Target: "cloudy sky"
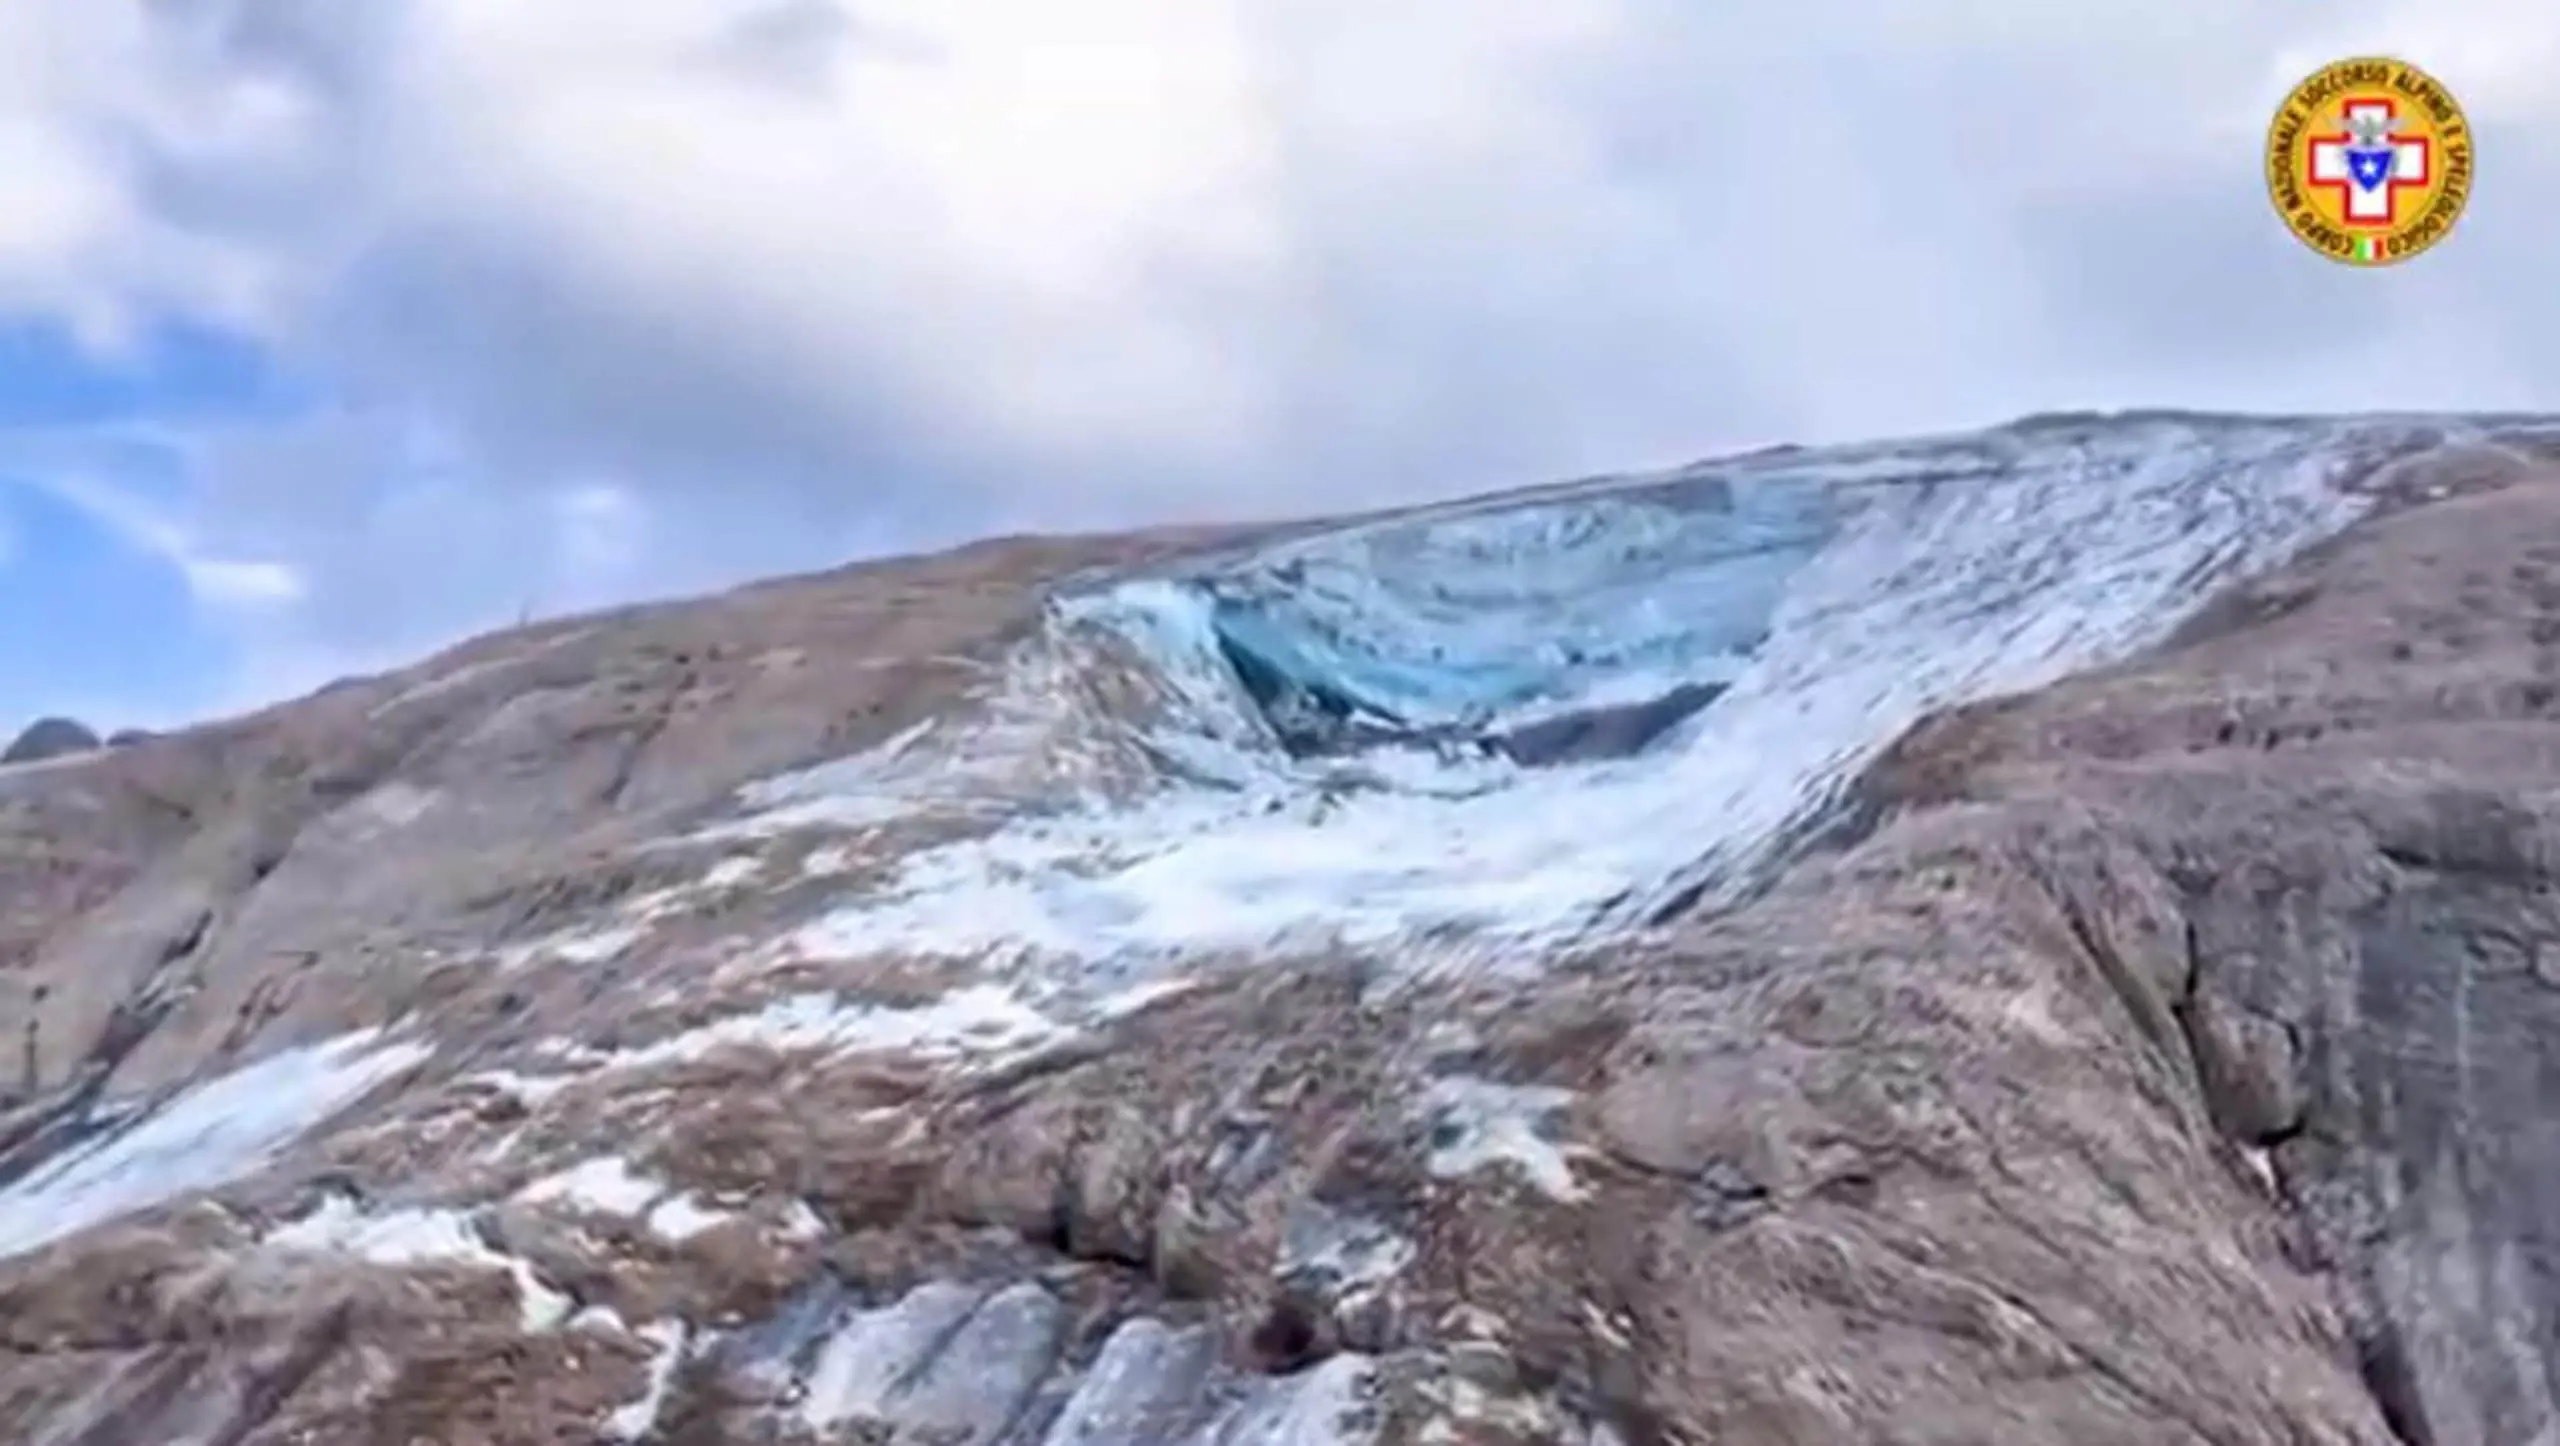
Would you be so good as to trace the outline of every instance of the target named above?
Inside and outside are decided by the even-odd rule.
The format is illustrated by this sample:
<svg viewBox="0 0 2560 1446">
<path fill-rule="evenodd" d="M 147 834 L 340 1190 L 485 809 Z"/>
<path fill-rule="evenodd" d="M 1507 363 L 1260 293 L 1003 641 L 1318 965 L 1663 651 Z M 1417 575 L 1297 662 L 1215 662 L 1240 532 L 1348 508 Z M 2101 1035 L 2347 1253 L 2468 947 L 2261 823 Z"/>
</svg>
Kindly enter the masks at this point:
<svg viewBox="0 0 2560 1446">
<path fill-rule="evenodd" d="M 0 726 L 45 710 L 152 725 L 277 697 L 511 620 L 1002 531 L 1331 508 L 1679 460 L 1735 446 L 1967 426 L 2052 407 L 2178 404 L 2233 408 L 2560 407 L 2560 296 L 2548 260 L 2560 213 L 2560 4 L 2517 0 L 927 0 L 0 0 Z M 2258 184 L 2260 134 L 2288 85 L 2330 58 L 2401 53 L 2447 80 L 2481 132 L 2479 180 L 2460 231 L 2414 265 L 2366 273 L 2322 263 L 2281 231 Z"/>
</svg>

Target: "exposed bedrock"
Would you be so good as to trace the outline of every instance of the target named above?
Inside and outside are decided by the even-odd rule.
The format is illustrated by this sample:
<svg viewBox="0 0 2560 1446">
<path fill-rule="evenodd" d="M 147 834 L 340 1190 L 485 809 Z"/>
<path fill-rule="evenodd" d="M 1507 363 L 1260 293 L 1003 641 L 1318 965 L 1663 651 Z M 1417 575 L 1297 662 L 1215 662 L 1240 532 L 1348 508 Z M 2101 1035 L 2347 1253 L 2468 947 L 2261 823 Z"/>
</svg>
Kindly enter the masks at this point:
<svg viewBox="0 0 2560 1446">
<path fill-rule="evenodd" d="M 2342 1281 L 2366 1376 L 2403 1440 L 2432 1443 L 2560 1441 L 2560 853 L 2560 492 L 2545 481 L 2396 516 L 2224 601 L 2166 655 L 2009 704 L 1963 711 L 1919 730 L 1878 775 L 1882 788 L 1933 809 L 2053 812 L 2066 797 L 2113 855 L 2104 868 L 2060 842 L 2043 849 L 2044 868 L 2128 1000 L 2127 1016 L 2185 1058 L 2222 1134 L 2266 1153 L 2283 1190 L 2298 1257 Z"/>
<path fill-rule="evenodd" d="M 963 992 L 947 962 L 823 957 L 803 925 L 883 872 L 884 827 L 848 805 L 835 833 L 696 837 L 740 785 L 897 737 L 964 694 L 1035 618 L 1044 578 L 1183 549 L 1017 542 L 474 645 L 412 676 L 360 682 L 220 732 L 181 733 L 0 779 L 0 1023 L 7 1027 L 0 1222 L 24 1231 L 26 1201 L 84 1211 L 131 1181 L 80 1166 L 162 1124 L 142 1163 L 194 1158 L 261 1111 L 177 1088 L 279 1061 L 326 1073 L 284 1047 L 379 1024 L 425 1061 L 343 1085 L 306 1140 L 259 1138 L 211 1199 L 131 1193 L 96 1223 L 0 1256 L 0 1439 L 53 1446 L 631 1442 L 945 1446 L 2536 1446 L 2560 1431 L 2560 480 L 2467 453 L 2461 469 L 2389 473 L 2382 514 L 2228 595 L 2146 655 L 2033 693 L 1934 715 L 1863 773 L 1843 831 L 1737 909 L 1697 909 L 1519 971 L 1410 970 L 1406 950 L 1291 943 L 1055 1029 Z M 1499 725 L 1523 762 L 1624 756 L 1712 700 L 1668 695 Z"/>
</svg>

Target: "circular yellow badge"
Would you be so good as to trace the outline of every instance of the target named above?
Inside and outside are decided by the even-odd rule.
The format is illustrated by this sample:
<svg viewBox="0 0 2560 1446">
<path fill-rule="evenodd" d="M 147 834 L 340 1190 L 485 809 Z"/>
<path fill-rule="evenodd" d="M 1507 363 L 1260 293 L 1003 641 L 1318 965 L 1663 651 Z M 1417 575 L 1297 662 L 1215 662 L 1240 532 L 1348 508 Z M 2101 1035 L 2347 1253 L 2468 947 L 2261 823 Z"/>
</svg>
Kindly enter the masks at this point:
<svg viewBox="0 0 2560 1446">
<path fill-rule="evenodd" d="M 2314 250 L 2340 263 L 2374 267 L 2404 261 L 2444 240 L 2467 203 L 2473 172 L 2472 136 L 2466 117 L 2446 87 L 2419 67 L 2391 58 L 2354 58 L 2331 63 L 2302 81 L 2286 97 L 2268 130 L 2267 179 L 2272 200 L 2291 232 Z"/>
</svg>

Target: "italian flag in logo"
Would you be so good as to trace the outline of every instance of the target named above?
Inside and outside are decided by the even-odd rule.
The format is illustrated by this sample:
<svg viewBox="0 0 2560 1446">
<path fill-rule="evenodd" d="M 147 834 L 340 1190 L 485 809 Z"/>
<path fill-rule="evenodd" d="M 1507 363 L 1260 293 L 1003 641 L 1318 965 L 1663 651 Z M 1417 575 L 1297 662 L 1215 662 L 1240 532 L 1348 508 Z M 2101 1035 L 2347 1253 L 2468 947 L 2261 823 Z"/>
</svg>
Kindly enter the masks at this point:
<svg viewBox="0 0 2560 1446">
<path fill-rule="evenodd" d="M 2362 262 L 2374 262 L 2382 259 L 2382 238 L 2374 236 L 2367 235 L 2353 238 L 2353 255 L 2356 260 Z"/>
</svg>

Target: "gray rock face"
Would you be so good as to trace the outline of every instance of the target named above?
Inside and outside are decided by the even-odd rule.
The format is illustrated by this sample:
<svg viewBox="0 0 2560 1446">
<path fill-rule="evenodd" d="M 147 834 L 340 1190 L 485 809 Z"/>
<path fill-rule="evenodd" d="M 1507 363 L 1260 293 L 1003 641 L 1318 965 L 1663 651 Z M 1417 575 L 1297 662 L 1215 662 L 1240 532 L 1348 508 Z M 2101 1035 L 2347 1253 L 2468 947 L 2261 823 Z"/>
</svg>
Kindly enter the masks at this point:
<svg viewBox="0 0 2560 1446">
<path fill-rule="evenodd" d="M 99 737 L 83 724 L 67 718 L 47 717 L 28 724 L 5 749 L 0 749 L 0 765 L 40 762 L 101 747 Z"/>
<path fill-rule="evenodd" d="M 2476 458 L 2382 478 L 2391 506 L 2330 546 L 2227 597 L 2150 655 L 2028 695 L 1932 717 L 1869 771 L 1845 832 L 1739 909 L 1688 913 L 1537 970 L 1399 974 L 1378 954 L 1316 941 L 1168 985 L 1146 979 L 1073 1017 L 943 962 L 843 938 L 830 905 L 887 888 L 890 862 L 925 843 L 864 809 L 873 774 L 820 797 L 773 785 L 970 709 L 1051 579 L 1232 540 L 1204 535 L 1009 543 L 497 637 L 255 717 L 0 778 L 0 1433 L 50 1446 L 576 1441 L 934 1446 L 1646 1446 L 1705 1441 L 1771 1446 L 2499 1446 L 2560 1440 L 2560 702 L 2560 479 Z M 1637 748 L 1705 697 L 1591 712 L 1514 743 L 1557 768 Z"/>
<path fill-rule="evenodd" d="M 2448 502 L 2400 518 L 2299 576 L 2271 579 L 2225 609 L 2260 620 L 2209 627 L 2141 674 L 2071 683 L 2025 705 L 1942 720 L 1905 744 L 1904 768 L 1965 756 L 1957 796 L 2016 808 L 2030 792 L 2086 800 L 2071 851 L 2102 829 L 2113 856 L 2102 873 L 2055 843 L 2049 865 L 2092 931 L 2140 928 L 2171 984 L 2153 989 L 2179 1027 L 2164 1042 L 2187 1057 L 2222 1133 L 2269 1158 L 2301 1232 L 2300 1255 L 2343 1276 L 2365 1374 L 2403 1440 L 2446 1443 L 2560 1439 L 2560 974 L 2547 961 L 2560 956 L 2560 816 L 2549 803 L 2560 724 L 2560 537 L 2549 492 L 2534 488 Z M 2182 677 L 2240 680 L 2207 690 Z"/>
<path fill-rule="evenodd" d="M 1176 1329 L 1142 1317 L 1116 1328 L 1041 1439 L 1041 1446 L 1106 1446 L 1130 1440 L 1172 1440 L 1197 1429 L 1215 1355 L 1215 1339 L 1203 1328 Z"/>
</svg>

